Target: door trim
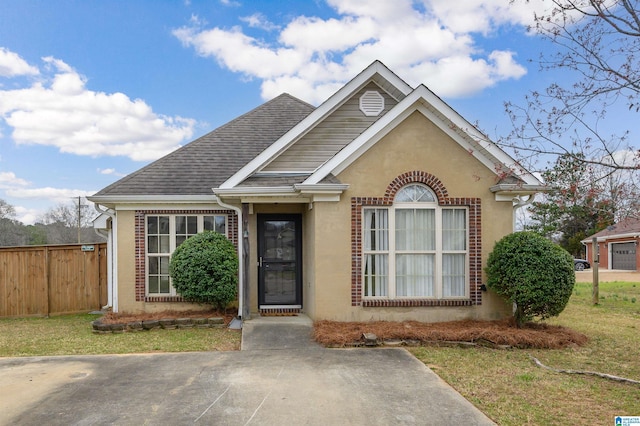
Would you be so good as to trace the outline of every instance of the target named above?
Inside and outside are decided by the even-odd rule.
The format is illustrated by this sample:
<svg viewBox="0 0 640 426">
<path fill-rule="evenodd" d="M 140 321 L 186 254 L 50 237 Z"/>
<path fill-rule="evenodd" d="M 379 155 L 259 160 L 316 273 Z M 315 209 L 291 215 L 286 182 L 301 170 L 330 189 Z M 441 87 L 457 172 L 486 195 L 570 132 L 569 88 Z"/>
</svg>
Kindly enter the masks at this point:
<svg viewBox="0 0 640 426">
<path fill-rule="evenodd" d="M 265 302 L 264 283 L 264 271 L 260 261 L 257 262 L 258 274 L 258 303 L 259 309 L 302 309 L 302 278 L 303 277 L 302 270 L 303 263 L 302 256 L 302 214 L 270 214 L 257 214 L 257 258 L 260 259 L 264 253 L 264 229 L 266 221 L 282 220 L 293 221 L 295 225 L 295 243 L 296 247 L 295 262 L 296 266 L 295 279 L 295 303 L 289 304 L 269 304 Z"/>
</svg>

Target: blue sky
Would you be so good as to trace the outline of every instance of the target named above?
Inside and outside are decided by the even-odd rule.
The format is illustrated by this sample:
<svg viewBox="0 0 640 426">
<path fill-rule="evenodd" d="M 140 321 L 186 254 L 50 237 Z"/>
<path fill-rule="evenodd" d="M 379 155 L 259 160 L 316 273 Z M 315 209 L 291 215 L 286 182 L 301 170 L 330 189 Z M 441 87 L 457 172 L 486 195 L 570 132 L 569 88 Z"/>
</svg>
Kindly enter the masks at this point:
<svg viewBox="0 0 640 426">
<path fill-rule="evenodd" d="M 510 128 L 502 106 L 507 99 L 522 104 L 527 91 L 544 88 L 554 76 L 537 72 L 537 65 L 528 62 L 549 46 L 537 37 L 525 34 L 535 8 L 543 8 L 546 1 L 510 4 L 509 0 L 466 1 L 436 0 L 357 1 L 353 0 L 268 1 L 230 0 L 130 0 L 126 1 L 68 0 L 0 0 L 0 197 L 17 208 L 17 219 L 30 224 L 47 209 L 59 203 L 72 203 L 72 197 L 88 195 L 285 91 L 316 105 L 377 58 L 413 86 L 424 83 L 470 121 L 476 122 L 491 135 L 508 133 Z"/>
</svg>

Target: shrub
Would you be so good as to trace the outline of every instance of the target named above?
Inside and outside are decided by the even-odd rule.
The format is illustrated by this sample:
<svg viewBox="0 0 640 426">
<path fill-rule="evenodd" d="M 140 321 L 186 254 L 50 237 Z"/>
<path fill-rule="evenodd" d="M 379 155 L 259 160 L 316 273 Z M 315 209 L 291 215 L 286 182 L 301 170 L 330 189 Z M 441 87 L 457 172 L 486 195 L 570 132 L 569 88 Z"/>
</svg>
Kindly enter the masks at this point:
<svg viewBox="0 0 640 426">
<path fill-rule="evenodd" d="M 187 301 L 213 304 L 217 309 L 224 310 L 228 304 L 236 298 L 238 279 L 238 257 L 234 246 L 226 237 L 218 233 L 210 231 L 205 231 L 186 240 L 173 253 L 169 267 L 169 272 L 176 291 Z"/>
<path fill-rule="evenodd" d="M 574 266 L 572 257 L 567 251 L 536 233 L 530 232 L 518 232 L 506 236 L 496 243 L 493 251 L 490 255 L 485 270 L 488 275 L 487 286 L 515 304 L 515 320 L 518 327 L 537 316 L 543 319 L 560 314 L 566 306 L 572 293 L 575 282 Z"/>
</svg>

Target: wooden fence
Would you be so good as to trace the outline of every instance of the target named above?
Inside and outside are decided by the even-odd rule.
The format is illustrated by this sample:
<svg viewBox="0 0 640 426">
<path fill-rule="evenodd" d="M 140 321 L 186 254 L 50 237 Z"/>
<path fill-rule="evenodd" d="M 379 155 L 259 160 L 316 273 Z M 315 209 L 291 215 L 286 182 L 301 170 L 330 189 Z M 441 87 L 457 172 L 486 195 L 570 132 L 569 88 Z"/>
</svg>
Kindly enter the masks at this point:
<svg viewBox="0 0 640 426">
<path fill-rule="evenodd" d="M 51 315 L 84 312 L 98 309 L 107 304 L 107 264 L 106 243 L 88 244 L 12 247 L 0 247 L 0 317 L 46 316 Z"/>
</svg>

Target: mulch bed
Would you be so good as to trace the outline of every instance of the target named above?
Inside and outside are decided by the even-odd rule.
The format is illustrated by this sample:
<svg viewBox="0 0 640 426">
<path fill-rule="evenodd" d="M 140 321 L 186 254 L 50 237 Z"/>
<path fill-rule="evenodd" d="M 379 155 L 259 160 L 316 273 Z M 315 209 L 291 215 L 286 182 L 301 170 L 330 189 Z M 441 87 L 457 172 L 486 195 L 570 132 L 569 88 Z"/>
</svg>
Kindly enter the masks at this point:
<svg viewBox="0 0 640 426">
<path fill-rule="evenodd" d="M 324 346 L 337 347 L 358 346 L 362 344 L 364 333 L 373 333 L 380 342 L 387 341 L 409 341 L 420 344 L 430 344 L 463 342 L 476 343 L 485 346 L 528 348 L 556 349 L 586 345 L 588 339 L 585 335 L 565 327 L 538 323 L 529 323 L 521 328 L 516 327 L 511 319 L 497 321 L 478 321 L 468 320 L 452 322 L 434 323 L 423 323 L 414 321 L 396 322 L 379 321 L 375 322 L 353 322 L 317 321 L 314 326 L 315 340 Z"/>
</svg>

